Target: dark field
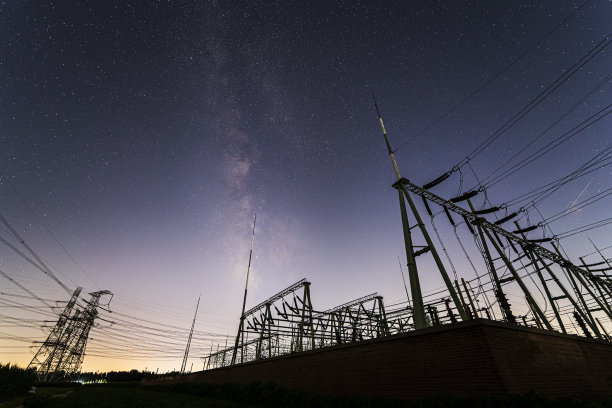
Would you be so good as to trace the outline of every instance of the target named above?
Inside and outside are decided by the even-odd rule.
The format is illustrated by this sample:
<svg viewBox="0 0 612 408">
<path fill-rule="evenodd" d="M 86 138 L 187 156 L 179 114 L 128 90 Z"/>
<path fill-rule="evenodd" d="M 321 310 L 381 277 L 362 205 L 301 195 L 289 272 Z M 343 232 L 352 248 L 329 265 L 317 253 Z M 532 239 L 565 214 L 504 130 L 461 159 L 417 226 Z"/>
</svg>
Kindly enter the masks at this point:
<svg viewBox="0 0 612 408">
<path fill-rule="evenodd" d="M 171 407 L 236 408 L 249 407 L 247 405 L 232 401 L 215 399 L 210 397 L 145 389 L 136 386 L 130 387 L 115 387 L 110 386 L 85 386 L 71 389 L 63 388 L 39 388 L 34 397 L 21 397 L 0 405 L 1 408 L 11 408 L 23 405 L 24 408 L 65 407 L 83 408 L 87 407 L 96 408 L 106 407 L 111 408 L 119 407 L 142 408 L 149 407 L 153 408 L 164 407 Z"/>
<path fill-rule="evenodd" d="M 38 388 L 35 397 L 20 397 L 0 404 L 0 408 L 10 408 L 22 406 L 26 408 L 53 408 L 72 407 L 111 408 L 128 407 L 132 408 L 183 407 L 237 408 L 246 407 L 328 407 L 340 408 L 359 407 L 381 408 L 386 407 L 429 408 L 451 407 L 455 408 L 516 407 L 585 407 L 589 408 L 612 407 L 612 397 L 592 400 L 569 398 L 550 400 L 536 393 L 520 395 L 454 397 L 442 395 L 430 397 L 411 402 L 379 398 L 335 397 L 316 395 L 287 390 L 272 384 L 255 383 L 247 385 L 212 385 L 185 383 L 181 384 L 158 386 L 144 386 L 137 384 L 109 384 L 89 385 L 71 388 L 63 387 Z"/>
</svg>

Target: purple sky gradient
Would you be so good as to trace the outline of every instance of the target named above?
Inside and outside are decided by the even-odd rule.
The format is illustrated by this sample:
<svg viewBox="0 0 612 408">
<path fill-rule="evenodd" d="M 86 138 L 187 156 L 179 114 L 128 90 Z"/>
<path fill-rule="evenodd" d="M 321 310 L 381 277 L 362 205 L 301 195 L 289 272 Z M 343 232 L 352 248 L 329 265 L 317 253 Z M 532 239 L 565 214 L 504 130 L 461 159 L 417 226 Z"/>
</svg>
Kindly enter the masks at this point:
<svg viewBox="0 0 612 408">
<path fill-rule="evenodd" d="M 202 296 L 189 365 L 201 370 L 200 358 L 225 335 L 235 336 L 242 299 L 253 216 L 258 215 L 248 308 L 304 277 L 311 281 L 314 306 L 319 311 L 376 291 L 390 304 L 405 298 L 397 257 L 405 258 L 394 178 L 370 96 L 375 92 L 394 149 L 403 176 L 421 185 L 449 170 L 611 31 L 612 6 L 609 1 L 593 0 L 518 63 L 426 132 L 421 131 L 522 53 L 584 3 L 558 0 L 539 2 L 384 2 L 375 7 L 362 2 L 279 2 L 272 5 L 238 2 L 91 2 L 79 5 L 17 1 L 0 5 L 0 211 L 69 287 L 84 286 L 88 292 L 106 288 L 115 294 L 110 310 L 184 329 L 151 356 L 130 360 L 108 351 L 107 343 L 122 342 L 115 334 L 126 330 L 102 321 L 92 332 L 83 370 L 179 368 L 198 294 Z M 611 52 L 606 49 L 469 164 L 481 180 L 558 118 L 610 72 Z M 574 170 L 611 142 L 612 121 L 607 117 L 486 192 L 491 202 L 498 205 Z M 43 341 L 47 333 L 36 326 L 55 317 L 3 303 L 0 315 L 35 320 L 31 328 L 2 319 L 0 361 L 26 365 L 32 357 L 29 340 Z M 67 293 L 9 249 L 0 246 L 0 269 L 46 300 L 67 301 Z M 583 199 L 612 187 L 609 167 L 570 183 L 537 207 L 546 217 L 569 207 L 585 188 Z M 610 83 L 605 85 L 526 151 L 522 158 L 610 103 Z M 550 225 L 557 234 L 610 216 L 610 197 Z M 609 245 L 609 225 L 561 241 L 573 260 L 593 250 L 586 236 L 602 247 Z M 0 300 L 40 307 L 8 280 L 2 278 Z M 439 287 L 442 281 L 426 259 L 420 266 L 423 292 Z M 447 199 L 457 194 L 460 184 L 458 172 L 434 191 Z M 469 167 L 463 167 L 463 192 L 477 183 Z M 447 223 L 439 222 L 443 237 L 455 239 Z M 466 259 L 456 259 L 457 270 L 470 269 Z M 531 211 L 530 222 L 540 222 L 538 213 Z M 103 318 L 110 320 L 118 316 L 102 311 Z M 5 228 L 1 237 L 13 239 Z"/>
</svg>

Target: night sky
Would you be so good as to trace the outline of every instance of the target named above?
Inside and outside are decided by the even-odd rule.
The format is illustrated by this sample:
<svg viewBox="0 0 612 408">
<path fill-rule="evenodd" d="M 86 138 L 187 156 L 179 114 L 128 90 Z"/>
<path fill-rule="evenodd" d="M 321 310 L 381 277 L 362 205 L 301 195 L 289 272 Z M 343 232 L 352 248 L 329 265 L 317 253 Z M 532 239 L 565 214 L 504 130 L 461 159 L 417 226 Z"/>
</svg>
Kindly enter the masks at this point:
<svg viewBox="0 0 612 408">
<path fill-rule="evenodd" d="M 0 212 L 71 289 L 81 285 L 89 292 L 106 288 L 115 294 L 109 308 L 116 312 L 182 328 L 170 353 L 151 338 L 150 353 L 131 360 L 104 343 L 121 343 L 121 327 L 105 322 L 93 329 L 84 370 L 179 368 L 197 297 L 202 296 L 190 361 L 201 370 L 200 359 L 218 339 L 205 333 L 235 336 L 242 300 L 254 213 L 258 217 L 247 308 L 306 276 L 311 281 L 314 309 L 321 310 L 376 291 L 390 304 L 405 298 L 398 262 L 405 257 L 394 178 L 370 94 L 374 92 L 403 176 L 421 185 L 450 170 L 612 32 L 612 2 L 604 0 L 580 1 L 393 1 L 375 2 L 105 1 L 71 2 L 5 1 L 0 3 Z M 600 111 L 601 119 L 532 163 L 487 189 L 487 198 L 496 206 L 570 173 L 607 147 L 611 139 L 610 102 L 611 47 L 603 49 L 527 114 L 434 191 L 446 199 L 470 189 L 518 152 L 508 168 Z M 0 361 L 27 365 L 32 357 L 31 340 L 43 341 L 49 329 L 37 329 L 40 320 L 54 320 L 54 316 L 14 305 L 43 306 L 1 276 Z M 566 185 L 527 213 L 531 224 L 554 214 L 612 187 L 611 168 L 604 167 Z M 70 295 L 4 245 L 0 249 L 0 269 L 40 297 L 65 302 Z M 556 235 L 612 216 L 609 196 L 549 225 Z M 587 237 L 601 247 L 610 246 L 612 224 L 560 240 L 572 260 L 594 251 Z M 421 281 L 425 292 L 440 285 L 423 266 Z M 33 327 L 16 324 L 10 317 L 27 320 Z M 0 236 L 16 242 L 4 226 Z"/>
</svg>

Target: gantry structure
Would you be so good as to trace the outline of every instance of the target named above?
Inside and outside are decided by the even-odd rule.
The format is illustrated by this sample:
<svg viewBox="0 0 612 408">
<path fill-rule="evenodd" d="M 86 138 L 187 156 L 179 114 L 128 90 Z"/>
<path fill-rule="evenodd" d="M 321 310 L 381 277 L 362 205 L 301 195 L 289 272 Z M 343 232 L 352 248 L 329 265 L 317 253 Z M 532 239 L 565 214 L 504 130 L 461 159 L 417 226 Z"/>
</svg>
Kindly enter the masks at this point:
<svg viewBox="0 0 612 408">
<path fill-rule="evenodd" d="M 374 293 L 328 310 L 316 311 L 311 301 L 310 282 L 303 279 L 245 312 L 246 288 L 239 327 L 234 346 L 215 351 L 203 358 L 207 369 L 216 368 L 300 352 L 383 337 L 434 326 L 481 318 L 612 342 L 612 260 L 607 259 L 597 250 L 603 260 L 589 264 L 580 256 L 580 266 L 570 261 L 555 237 L 534 237 L 530 234 L 542 225 L 520 225 L 519 211 L 509 214 L 506 207 L 490 205 L 487 198 L 480 207 L 474 204 L 482 190 L 471 190 L 447 199 L 431 191 L 449 178 L 453 170 L 420 187 L 401 175 L 378 107 L 374 101 L 384 139 L 396 179 L 392 186 L 397 191 L 410 290 L 409 300 L 385 307 L 382 296 Z M 424 267 L 430 280 L 436 274 L 443 285 L 436 290 L 423 291 L 420 280 Z M 439 229 L 443 223 L 452 234 L 440 234 Z"/>
<path fill-rule="evenodd" d="M 452 227 L 459 243 L 478 278 L 481 274 L 474 266 L 457 231 L 459 227 L 465 229 L 482 256 L 486 268 L 485 285 L 479 278 L 480 292 L 486 299 L 482 302 L 490 306 L 481 309 L 490 319 L 497 309 L 501 316 L 500 320 L 515 324 L 522 323 L 528 326 L 527 315 L 539 328 L 566 333 L 573 333 L 608 341 L 612 340 L 601 319 L 612 322 L 612 282 L 606 272 L 610 266 L 598 270 L 603 276 L 595 275 L 586 263 L 579 267 L 563 256 L 553 238 L 543 238 L 529 239 L 526 234 L 540 227 L 536 225 L 521 226 L 516 220 L 513 228 L 504 229 L 519 213 L 506 214 L 500 218 L 495 215 L 503 208 L 495 206 L 476 209 L 471 200 L 479 194 L 480 190 L 472 190 L 447 199 L 441 197 L 429 191 L 450 177 L 452 170 L 421 187 L 401 176 L 378 107 L 374 101 L 386 147 L 397 179 L 393 186 L 398 192 L 407 261 L 414 311 L 415 329 L 427 327 L 424 302 L 420 286 L 416 258 L 429 252 L 443 280 L 448 294 L 463 321 L 481 316 L 472 299 L 472 295 L 465 285 L 463 293 L 458 282 L 457 271 L 435 224 L 435 217 L 443 213 Z M 435 244 L 412 197 L 420 197 L 439 242 Z M 519 321 L 508 298 L 509 293 L 521 299 L 519 307 L 523 313 Z M 425 245 L 414 246 L 412 228 L 417 226 Z M 442 249 L 455 275 L 454 283 L 449 275 L 448 270 L 440 255 L 438 247 Z M 406 202 L 415 222 L 410 225 Z M 552 249 L 544 248 L 545 243 L 551 244 Z M 536 291 L 541 294 L 540 298 L 535 296 Z"/>
<path fill-rule="evenodd" d="M 304 278 L 245 312 L 244 317 L 244 328 L 240 330 L 238 346 L 215 351 L 205 358 L 207 368 L 215 368 L 331 346 L 377 338 L 413 329 L 411 322 L 411 307 L 404 307 L 386 312 L 382 296 L 375 293 L 365 296 L 324 311 L 318 311 L 313 308 L 310 292 L 311 283 Z M 238 358 L 232 363 L 234 353 Z"/>
</svg>

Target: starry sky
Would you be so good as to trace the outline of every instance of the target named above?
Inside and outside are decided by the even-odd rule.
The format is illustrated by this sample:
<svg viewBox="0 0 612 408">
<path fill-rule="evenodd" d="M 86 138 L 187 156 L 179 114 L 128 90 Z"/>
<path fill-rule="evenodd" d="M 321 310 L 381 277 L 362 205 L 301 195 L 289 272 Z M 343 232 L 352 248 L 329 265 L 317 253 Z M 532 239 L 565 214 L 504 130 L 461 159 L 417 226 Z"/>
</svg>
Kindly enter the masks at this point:
<svg viewBox="0 0 612 408">
<path fill-rule="evenodd" d="M 319 311 L 376 291 L 390 303 L 405 298 L 398 262 L 405 257 L 393 174 L 372 101 L 374 91 L 403 176 L 421 185 L 449 171 L 612 32 L 612 2 L 605 0 L 574 1 L 323 1 L 111 1 L 49 2 L 17 0 L 0 2 L 0 212 L 69 287 L 113 291 L 112 311 L 189 330 L 198 295 L 202 295 L 191 361 L 197 369 L 213 341 L 205 333 L 234 336 L 240 312 L 254 214 L 257 222 L 248 308 L 304 277 L 310 279 L 314 306 Z M 601 119 L 532 163 L 486 189 L 488 200 L 497 206 L 573 171 L 609 145 L 612 126 L 609 116 L 611 55 L 605 41 L 597 54 L 435 191 L 447 198 L 469 190 L 518 153 L 510 167 L 600 111 Z M 0 349 L 0 361 L 27 365 L 32 356 L 31 340 L 44 340 L 51 316 L 3 302 L 2 342 L 11 345 Z M 100 346 L 121 328 L 104 322 L 91 332 L 90 353 L 83 370 L 179 368 L 186 336 L 176 338 L 176 354 L 159 349 L 155 358 L 128 359 Z M 528 213 L 530 223 L 568 209 L 574 203 L 612 188 L 611 168 L 605 167 L 565 185 Z M 0 269 L 44 299 L 67 301 L 68 293 L 5 246 L 0 247 Z M 610 217 L 610 196 L 549 225 L 556 235 Z M 609 246 L 610 225 L 561 240 L 572 260 L 594 251 L 587 237 L 601 247 Z M 1 279 L 1 301 L 42 307 L 8 279 Z M 421 280 L 425 291 L 440 285 L 425 268 Z M 16 324 L 10 317 L 28 320 L 32 327 Z M 4 226 L 1 237 L 14 240 Z"/>
</svg>

